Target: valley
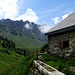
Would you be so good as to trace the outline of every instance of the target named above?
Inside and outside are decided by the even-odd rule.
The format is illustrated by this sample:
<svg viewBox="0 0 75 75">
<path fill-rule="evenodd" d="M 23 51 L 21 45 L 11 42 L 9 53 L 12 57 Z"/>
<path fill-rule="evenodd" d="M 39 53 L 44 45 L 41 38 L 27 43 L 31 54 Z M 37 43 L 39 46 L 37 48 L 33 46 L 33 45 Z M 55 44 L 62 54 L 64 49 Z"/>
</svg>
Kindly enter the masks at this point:
<svg viewBox="0 0 75 75">
<path fill-rule="evenodd" d="M 46 38 L 44 34 L 42 33 L 41 32 L 38 27 L 39 27 L 39 25 L 32 23 L 28 21 L 23 22 L 22 20 L 18 21 L 14 21 L 9 19 L 4 19 L 0 20 L 0 75 L 31 75 L 33 65 L 33 61 L 36 57 L 36 51 L 38 48 L 39 50 L 41 46 L 46 42 Z M 28 25 L 29 27 L 29 29 L 25 27 Z"/>
</svg>

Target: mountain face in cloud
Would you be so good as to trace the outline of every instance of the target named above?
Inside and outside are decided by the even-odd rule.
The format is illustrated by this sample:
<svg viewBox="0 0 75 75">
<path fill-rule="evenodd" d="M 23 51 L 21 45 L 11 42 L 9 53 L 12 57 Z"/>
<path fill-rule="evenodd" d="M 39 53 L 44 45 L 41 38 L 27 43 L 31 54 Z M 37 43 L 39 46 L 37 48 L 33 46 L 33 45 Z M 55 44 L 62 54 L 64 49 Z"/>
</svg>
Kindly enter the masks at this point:
<svg viewBox="0 0 75 75">
<path fill-rule="evenodd" d="M 24 21 L 28 20 L 28 21 L 40 24 L 41 22 L 41 25 L 45 24 L 49 25 L 48 24 L 52 26 L 50 27 L 52 27 L 58 23 L 69 15 L 68 13 L 72 12 L 75 8 L 75 6 L 70 8 L 69 7 L 66 11 L 64 10 L 64 12 L 65 13 L 60 13 L 63 11 L 63 10 L 60 8 L 65 7 L 66 4 L 62 4 L 57 6 L 53 5 L 56 6 L 51 8 L 49 6 L 45 6 L 44 3 L 40 4 L 42 1 L 42 0 L 41 1 L 40 3 L 40 0 L 36 1 L 34 0 L 30 0 L 28 3 L 28 0 L 0 0 L 0 19 L 5 19 L 9 18 L 15 21 L 16 20 L 21 20 L 22 19 Z M 38 29 L 41 29 L 41 32 L 43 32 L 42 29 L 46 27 L 44 26 L 42 26 Z M 46 26 L 47 29 L 44 29 L 44 31 L 48 29 L 49 27 L 50 26 Z M 47 1 L 44 1 L 42 2 L 46 2 Z M 50 1 L 49 1 L 48 2 L 52 2 Z M 66 12 L 67 11 L 68 10 L 68 12 Z M 62 11 L 60 12 L 58 11 Z M 44 22 L 46 23 L 43 23 Z M 28 28 L 28 25 L 27 26 Z"/>
<path fill-rule="evenodd" d="M 39 28 L 42 33 L 46 33 L 50 30 L 50 26 L 46 25 L 40 25 Z"/>
<path fill-rule="evenodd" d="M 27 22 L 24 27 L 29 30 L 32 30 L 34 28 L 35 31 L 36 27 L 40 32 L 44 34 L 45 33 L 49 31 L 50 30 L 50 26 L 46 25 L 39 25 L 32 22 L 27 21 Z"/>
<path fill-rule="evenodd" d="M 19 20 L 21 21 L 15 21 L 8 19 L 4 19 L 0 20 L 0 34 L 4 36 L 6 36 L 16 42 L 18 42 L 15 44 L 19 44 L 20 47 L 20 44 L 24 46 L 21 47 L 25 46 L 23 47 L 28 46 L 30 46 L 31 44 L 32 48 L 35 44 L 37 46 L 41 45 L 46 42 L 46 36 L 42 33 L 41 32 L 39 29 L 39 25 L 34 23 L 34 22 L 25 21 Z"/>
<path fill-rule="evenodd" d="M 25 27 L 27 29 L 32 29 L 32 27 L 28 24 L 26 24 Z"/>
</svg>

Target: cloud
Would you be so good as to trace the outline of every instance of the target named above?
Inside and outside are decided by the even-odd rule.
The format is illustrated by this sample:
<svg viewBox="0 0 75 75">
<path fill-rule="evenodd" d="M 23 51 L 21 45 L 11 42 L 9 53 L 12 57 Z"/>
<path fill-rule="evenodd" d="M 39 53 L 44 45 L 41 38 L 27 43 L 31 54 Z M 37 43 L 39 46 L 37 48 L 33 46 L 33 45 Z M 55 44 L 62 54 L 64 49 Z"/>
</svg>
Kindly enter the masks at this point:
<svg viewBox="0 0 75 75">
<path fill-rule="evenodd" d="M 42 33 L 46 33 L 50 30 L 50 26 L 46 25 L 41 25 L 39 28 Z"/>
<path fill-rule="evenodd" d="M 26 29 L 32 29 L 32 26 L 31 26 L 27 23 L 25 26 Z"/>
<path fill-rule="evenodd" d="M 20 20 L 21 19 L 25 21 L 27 20 L 31 22 L 38 22 L 39 17 L 38 17 L 34 11 L 32 9 L 28 8 L 24 14 L 21 15 L 16 19 Z"/>
<path fill-rule="evenodd" d="M 21 4 L 19 2 L 21 2 L 21 0 L 0 0 L 0 19 L 4 18 L 4 19 L 9 18 L 13 20 L 21 20 L 22 19 L 23 21 L 29 20 L 30 22 L 38 22 L 39 17 L 37 16 L 37 14 L 35 13 L 36 12 L 29 8 L 25 12 L 25 13 L 20 15 L 20 8 L 21 8 L 21 4 L 23 4 L 21 3 Z M 23 2 L 23 1 L 22 1 Z M 18 5 L 19 4 L 19 5 Z"/>
<path fill-rule="evenodd" d="M 65 14 L 62 16 L 62 20 L 66 18 L 66 16 L 67 18 L 69 14 Z"/>
<path fill-rule="evenodd" d="M 25 27 L 26 29 L 30 29 L 30 28 L 29 24 L 26 24 Z"/>
<path fill-rule="evenodd" d="M 69 16 L 70 13 L 66 14 L 65 14 L 60 17 L 56 17 L 51 19 L 54 23 L 55 24 L 59 23 L 59 22 Z"/>
<path fill-rule="evenodd" d="M 17 15 L 18 17 L 18 12 L 19 8 L 17 4 L 18 0 L 0 0 L 0 17 L 2 18 L 6 18 L 4 19 L 9 18 L 14 19 Z"/>
<path fill-rule="evenodd" d="M 60 22 L 60 18 L 58 17 L 53 18 L 51 19 L 54 23 L 55 24 L 56 24 Z"/>
</svg>

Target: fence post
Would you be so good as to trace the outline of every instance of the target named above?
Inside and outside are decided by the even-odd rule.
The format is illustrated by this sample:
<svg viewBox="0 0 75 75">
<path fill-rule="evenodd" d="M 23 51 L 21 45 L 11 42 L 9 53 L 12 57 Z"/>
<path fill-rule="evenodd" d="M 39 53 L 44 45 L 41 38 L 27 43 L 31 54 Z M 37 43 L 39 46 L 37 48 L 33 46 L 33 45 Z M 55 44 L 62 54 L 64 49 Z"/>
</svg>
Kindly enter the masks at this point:
<svg viewBox="0 0 75 75">
<path fill-rule="evenodd" d="M 38 61 L 38 50 L 36 50 L 36 58 Z"/>
</svg>

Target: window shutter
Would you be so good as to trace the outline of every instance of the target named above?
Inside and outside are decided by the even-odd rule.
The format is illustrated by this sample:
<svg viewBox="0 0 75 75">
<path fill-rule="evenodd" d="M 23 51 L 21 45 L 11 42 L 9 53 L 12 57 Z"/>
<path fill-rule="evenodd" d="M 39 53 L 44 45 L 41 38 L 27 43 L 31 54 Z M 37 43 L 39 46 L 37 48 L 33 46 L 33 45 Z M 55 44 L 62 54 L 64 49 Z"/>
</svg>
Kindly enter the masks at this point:
<svg viewBox="0 0 75 75">
<path fill-rule="evenodd" d="M 61 48 L 62 50 L 63 46 L 63 42 L 59 42 L 59 48 Z"/>
</svg>

